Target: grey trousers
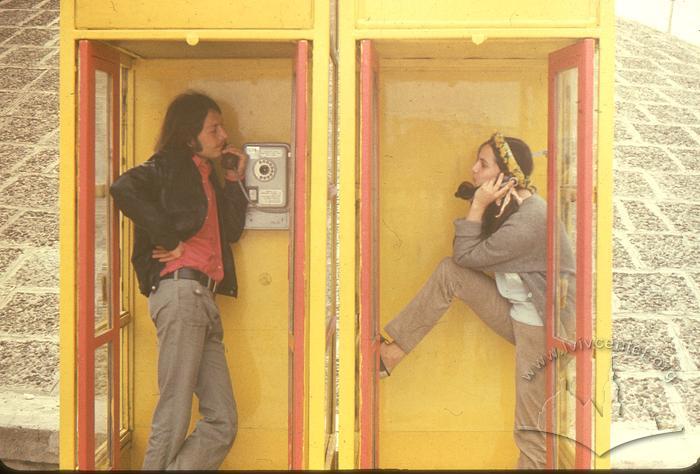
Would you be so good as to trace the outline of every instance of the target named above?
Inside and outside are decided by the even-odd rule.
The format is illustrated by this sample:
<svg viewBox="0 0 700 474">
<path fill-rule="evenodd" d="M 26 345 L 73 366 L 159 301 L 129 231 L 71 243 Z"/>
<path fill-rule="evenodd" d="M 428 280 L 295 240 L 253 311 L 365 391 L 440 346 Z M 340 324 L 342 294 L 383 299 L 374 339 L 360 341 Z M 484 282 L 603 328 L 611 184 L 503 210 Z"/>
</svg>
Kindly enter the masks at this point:
<svg viewBox="0 0 700 474">
<path fill-rule="evenodd" d="M 185 469 L 194 470 L 217 469 L 231 448 L 237 432 L 237 411 L 223 345 L 223 331 L 218 308 L 210 291 L 195 281 L 183 279 L 176 280 L 169 279 L 161 281 L 158 289 L 149 296 L 149 311 L 157 330 L 158 344 L 158 383 L 160 395 L 153 417 L 152 425 L 142 469 Z M 198 397 L 201 417 L 192 433 L 187 436 L 190 421 L 193 393 Z"/>
<path fill-rule="evenodd" d="M 515 346 L 516 367 L 515 380 L 516 397 L 514 439 L 519 450 L 518 469 L 536 469 L 545 467 L 546 453 L 544 427 L 545 372 L 540 370 L 528 381 L 522 375 L 527 373 L 535 360 L 545 354 L 545 327 L 528 325 L 513 320 L 510 316 L 511 303 L 501 296 L 494 280 L 481 272 L 458 266 L 451 258 L 444 258 L 418 293 L 399 314 L 385 326 L 385 330 L 404 352 L 409 353 L 435 325 L 447 310 L 455 296 L 465 302 L 486 325 Z"/>
</svg>

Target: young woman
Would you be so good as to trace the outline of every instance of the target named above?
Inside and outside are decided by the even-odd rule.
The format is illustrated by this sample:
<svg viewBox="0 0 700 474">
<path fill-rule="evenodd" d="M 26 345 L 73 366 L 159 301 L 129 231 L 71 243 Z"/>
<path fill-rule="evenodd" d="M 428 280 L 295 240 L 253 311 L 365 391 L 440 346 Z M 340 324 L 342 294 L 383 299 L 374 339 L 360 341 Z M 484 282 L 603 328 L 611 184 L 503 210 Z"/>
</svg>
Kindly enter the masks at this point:
<svg viewBox="0 0 700 474">
<path fill-rule="evenodd" d="M 472 202 L 466 217 L 455 221 L 453 256 L 442 260 L 420 291 L 399 314 L 383 328 L 393 341 L 384 340 L 380 347 L 381 375 L 386 377 L 435 325 L 448 308 L 454 297 L 461 299 L 492 329 L 515 346 L 516 367 L 515 380 L 516 398 L 514 439 L 520 451 L 518 468 L 544 468 L 546 458 L 544 428 L 545 373 L 538 370 L 532 378 L 523 377 L 537 359 L 545 353 L 545 330 L 544 325 L 547 259 L 546 242 L 547 215 L 545 202 L 530 184 L 533 163 L 531 151 L 524 141 L 497 133 L 479 147 L 476 162 L 472 169 L 474 184 Z M 566 279 L 574 277 L 574 259 L 568 240 L 562 228 L 560 247 L 560 270 Z M 572 300 L 571 290 L 576 286 L 570 283 L 567 297 Z M 493 271 L 494 279 L 483 273 Z"/>
</svg>

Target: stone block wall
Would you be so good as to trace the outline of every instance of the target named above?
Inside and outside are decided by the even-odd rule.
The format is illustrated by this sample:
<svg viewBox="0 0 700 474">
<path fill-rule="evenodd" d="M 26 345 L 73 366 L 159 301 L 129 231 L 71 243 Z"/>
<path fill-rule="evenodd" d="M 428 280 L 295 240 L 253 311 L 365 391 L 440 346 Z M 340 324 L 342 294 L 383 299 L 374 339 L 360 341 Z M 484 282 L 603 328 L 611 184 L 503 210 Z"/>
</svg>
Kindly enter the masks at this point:
<svg viewBox="0 0 700 474">
<path fill-rule="evenodd" d="M 633 22 L 618 20 L 616 40 L 616 107 L 614 171 L 614 280 L 613 338 L 639 350 L 614 353 L 613 376 L 616 387 L 613 409 L 613 439 L 636 429 L 637 437 L 674 429 L 685 429 L 683 434 L 667 435 L 663 442 L 652 439 L 612 451 L 618 467 L 674 467 L 687 466 L 700 457 L 699 391 L 700 367 L 698 348 L 700 341 L 700 161 L 700 48 Z M 686 445 L 695 447 L 682 452 Z"/>
<path fill-rule="evenodd" d="M 58 0 L 0 0 L 0 459 L 17 467 L 54 467 L 58 461 L 58 176 Z M 20 464 L 12 464 L 13 460 L 25 460 Z"/>
</svg>

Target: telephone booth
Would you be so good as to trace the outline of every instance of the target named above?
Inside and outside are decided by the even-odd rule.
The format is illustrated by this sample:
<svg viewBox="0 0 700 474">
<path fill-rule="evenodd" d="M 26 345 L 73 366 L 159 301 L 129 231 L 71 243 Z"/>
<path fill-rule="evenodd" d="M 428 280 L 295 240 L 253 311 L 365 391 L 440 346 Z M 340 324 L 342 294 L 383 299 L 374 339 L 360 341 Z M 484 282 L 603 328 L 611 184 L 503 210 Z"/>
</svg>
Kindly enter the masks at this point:
<svg viewBox="0 0 700 474">
<path fill-rule="evenodd" d="M 443 257 L 452 255 L 453 219 L 467 216 L 466 204 L 452 196 L 461 181 L 470 180 L 478 146 L 496 131 L 525 139 L 535 154 L 533 181 L 548 207 L 547 353 L 558 350 L 559 356 L 545 365 L 547 381 L 546 432 L 547 465 L 551 468 L 603 468 L 609 465 L 608 451 L 610 420 L 610 352 L 591 342 L 611 339 L 611 277 L 613 81 L 613 4 L 607 0 L 569 0 L 560 2 L 501 0 L 482 2 L 469 0 L 430 2 L 395 0 L 352 0 L 339 3 L 339 110 L 357 110 L 340 116 L 340 194 L 339 389 L 339 468 L 476 469 L 515 468 L 518 454 L 513 438 L 515 385 L 514 348 L 489 329 L 466 305 L 455 301 L 439 323 L 384 381 L 378 381 L 380 329 L 410 301 Z M 561 302 L 568 289 L 559 267 L 558 222 L 563 223 L 576 255 L 576 318 L 565 320 Z"/>
<path fill-rule="evenodd" d="M 334 437 L 334 373 L 323 361 L 334 358 L 334 325 L 326 295 L 328 123 L 329 2 L 316 0 L 168 1 L 102 0 L 61 1 L 60 41 L 61 161 L 60 167 L 61 243 L 60 369 L 61 375 L 60 469 L 140 469 L 157 397 L 157 341 L 146 298 L 139 293 L 130 259 L 133 234 L 132 223 L 117 211 L 109 195 L 110 184 L 122 172 L 150 157 L 169 101 L 188 88 L 210 94 L 221 106 L 230 144 L 250 146 L 251 160 L 267 144 L 280 144 L 270 157 L 287 158 L 279 168 L 277 215 L 249 215 L 243 236 L 233 247 L 239 283 L 239 298 L 217 297 L 224 327 L 224 341 L 238 408 L 239 424 L 235 444 L 221 467 L 225 469 L 280 469 L 325 468 Z M 194 403 L 192 425 L 200 417 Z"/>
</svg>

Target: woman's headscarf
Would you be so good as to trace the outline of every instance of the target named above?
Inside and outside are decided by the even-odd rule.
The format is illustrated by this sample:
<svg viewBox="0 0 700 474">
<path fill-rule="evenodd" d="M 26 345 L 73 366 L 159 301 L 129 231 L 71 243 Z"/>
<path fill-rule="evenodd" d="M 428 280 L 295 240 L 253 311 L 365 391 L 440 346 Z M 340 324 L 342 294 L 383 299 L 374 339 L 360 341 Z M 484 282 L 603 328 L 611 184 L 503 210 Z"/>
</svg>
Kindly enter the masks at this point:
<svg viewBox="0 0 700 474">
<path fill-rule="evenodd" d="M 530 181 L 530 176 L 525 174 L 521 169 L 519 164 L 514 156 L 508 143 L 501 132 L 495 132 L 491 138 L 494 143 L 499 156 L 505 164 L 509 176 L 507 181 L 514 181 L 514 185 L 505 196 L 495 203 L 500 206 L 499 213 L 494 217 L 499 218 L 512 198 L 520 205 L 522 204 L 522 199 L 515 190 L 519 187 L 526 189 L 534 193 L 536 190 Z"/>
</svg>

